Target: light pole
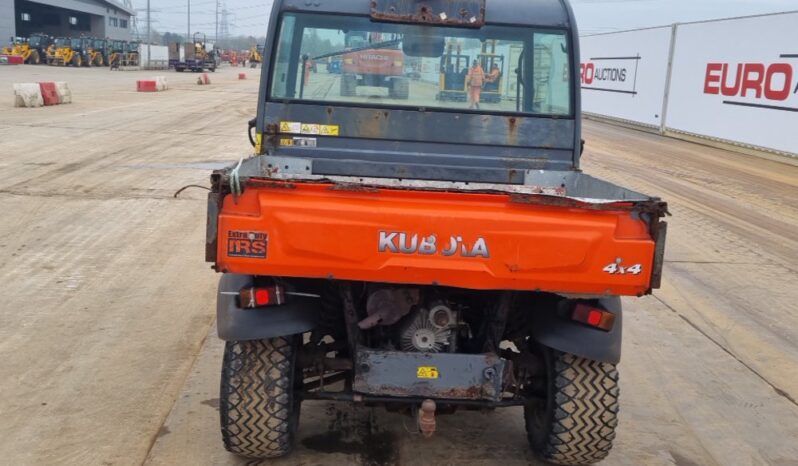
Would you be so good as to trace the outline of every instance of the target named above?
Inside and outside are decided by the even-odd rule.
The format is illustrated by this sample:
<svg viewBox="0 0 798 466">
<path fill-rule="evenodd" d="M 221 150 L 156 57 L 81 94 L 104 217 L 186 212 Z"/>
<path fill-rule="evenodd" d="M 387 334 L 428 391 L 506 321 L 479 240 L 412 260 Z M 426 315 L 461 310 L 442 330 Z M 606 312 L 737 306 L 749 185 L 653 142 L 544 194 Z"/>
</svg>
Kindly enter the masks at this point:
<svg viewBox="0 0 798 466">
<path fill-rule="evenodd" d="M 147 0 L 147 67 L 151 67 L 151 54 L 150 50 L 151 40 L 151 20 L 150 22 L 151 15 L 150 4 L 150 0 Z"/>
<path fill-rule="evenodd" d="M 186 42 L 193 39 L 191 39 L 190 24 L 190 6 L 191 0 L 187 0 L 187 35 Z"/>
</svg>

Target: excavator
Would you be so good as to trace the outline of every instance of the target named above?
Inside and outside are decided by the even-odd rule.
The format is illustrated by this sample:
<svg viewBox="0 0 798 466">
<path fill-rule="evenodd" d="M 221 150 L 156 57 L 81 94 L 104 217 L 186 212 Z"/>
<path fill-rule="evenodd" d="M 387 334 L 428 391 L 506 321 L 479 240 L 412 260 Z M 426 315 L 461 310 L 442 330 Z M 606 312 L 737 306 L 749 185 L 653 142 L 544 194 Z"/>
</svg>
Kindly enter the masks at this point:
<svg viewBox="0 0 798 466">
<path fill-rule="evenodd" d="M 13 39 L 11 47 L 3 47 L 2 54 L 21 56 L 26 64 L 40 64 L 46 59 L 47 51 L 50 41 L 50 37 L 45 34 L 40 33 L 30 34 L 28 39 L 18 37 Z"/>
</svg>

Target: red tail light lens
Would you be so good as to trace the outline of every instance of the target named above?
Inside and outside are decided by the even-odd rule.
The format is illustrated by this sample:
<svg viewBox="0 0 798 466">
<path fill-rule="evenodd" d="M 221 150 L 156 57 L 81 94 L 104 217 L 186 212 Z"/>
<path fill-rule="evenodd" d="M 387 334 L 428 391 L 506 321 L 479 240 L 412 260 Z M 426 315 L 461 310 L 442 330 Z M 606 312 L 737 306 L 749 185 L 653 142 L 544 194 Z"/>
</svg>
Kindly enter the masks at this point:
<svg viewBox="0 0 798 466">
<path fill-rule="evenodd" d="M 600 329 L 605 331 L 609 331 L 613 328 L 616 316 L 612 313 L 603 309 L 591 306 L 584 303 L 580 303 L 575 306 L 572 315 L 572 319 L 592 327 Z"/>
<path fill-rule="evenodd" d="M 241 289 L 239 295 L 240 308 L 253 308 L 267 306 L 280 305 L 284 303 L 284 292 L 281 286 L 276 285 L 268 287 L 253 287 Z"/>
</svg>

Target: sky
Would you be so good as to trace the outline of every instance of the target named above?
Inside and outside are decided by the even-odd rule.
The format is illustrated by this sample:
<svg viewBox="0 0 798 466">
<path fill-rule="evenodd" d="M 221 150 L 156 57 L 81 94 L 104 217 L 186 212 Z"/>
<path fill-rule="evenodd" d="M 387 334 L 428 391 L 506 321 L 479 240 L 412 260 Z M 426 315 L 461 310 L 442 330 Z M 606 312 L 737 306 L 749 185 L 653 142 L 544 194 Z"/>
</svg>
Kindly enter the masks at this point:
<svg viewBox="0 0 798 466">
<path fill-rule="evenodd" d="M 768 13 L 798 10 L 798 0 L 571 0 L 582 35 L 664 25 L 680 22 L 685 22 Z M 152 27 L 160 32 L 174 32 L 186 34 L 187 26 L 186 3 L 191 2 L 191 32 L 205 32 L 210 40 L 215 34 L 216 0 L 150 0 L 151 8 Z M 268 0 L 217 0 L 227 11 L 230 35 L 243 35 L 264 36 L 272 1 Z M 139 28 L 141 32 L 145 31 L 146 9 L 147 0 L 133 0 L 133 5 L 139 12 Z"/>
</svg>

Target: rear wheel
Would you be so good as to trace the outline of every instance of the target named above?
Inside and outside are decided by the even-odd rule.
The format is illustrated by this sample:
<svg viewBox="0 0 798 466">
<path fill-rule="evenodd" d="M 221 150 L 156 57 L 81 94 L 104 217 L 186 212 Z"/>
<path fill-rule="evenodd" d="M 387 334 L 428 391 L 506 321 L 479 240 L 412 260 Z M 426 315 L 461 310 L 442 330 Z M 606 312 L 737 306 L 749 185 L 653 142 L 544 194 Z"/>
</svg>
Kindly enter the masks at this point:
<svg viewBox="0 0 798 466">
<path fill-rule="evenodd" d="M 556 464 L 569 465 L 583 465 L 595 463 L 604 459 L 609 454 L 615 435 L 619 405 L 618 373 L 614 364 L 604 363 L 549 349 L 546 355 L 547 377 L 548 381 L 546 400 L 525 407 L 524 413 L 529 442 L 535 453 L 545 460 Z"/>
<path fill-rule="evenodd" d="M 351 97 L 356 96 L 357 83 L 357 76 L 350 74 L 344 74 L 341 76 L 340 89 L 340 95 L 343 97 Z"/>
<path fill-rule="evenodd" d="M 220 406 L 221 429 L 225 448 L 232 453 L 249 458 L 272 458 L 286 455 L 292 449 L 299 420 L 300 400 L 296 392 L 296 381 L 301 373 L 296 368 L 296 357 L 298 342 L 297 337 L 278 337 L 266 340 L 227 342 L 224 354 L 221 382 Z"/>
<path fill-rule="evenodd" d="M 75 53 L 72 59 L 72 65 L 76 67 L 80 67 L 83 65 L 83 61 L 82 57 L 79 53 Z"/>
<path fill-rule="evenodd" d="M 32 50 L 30 55 L 28 59 L 28 63 L 31 64 L 35 64 L 37 65 L 41 63 L 41 58 L 39 52 L 36 50 Z"/>
</svg>

